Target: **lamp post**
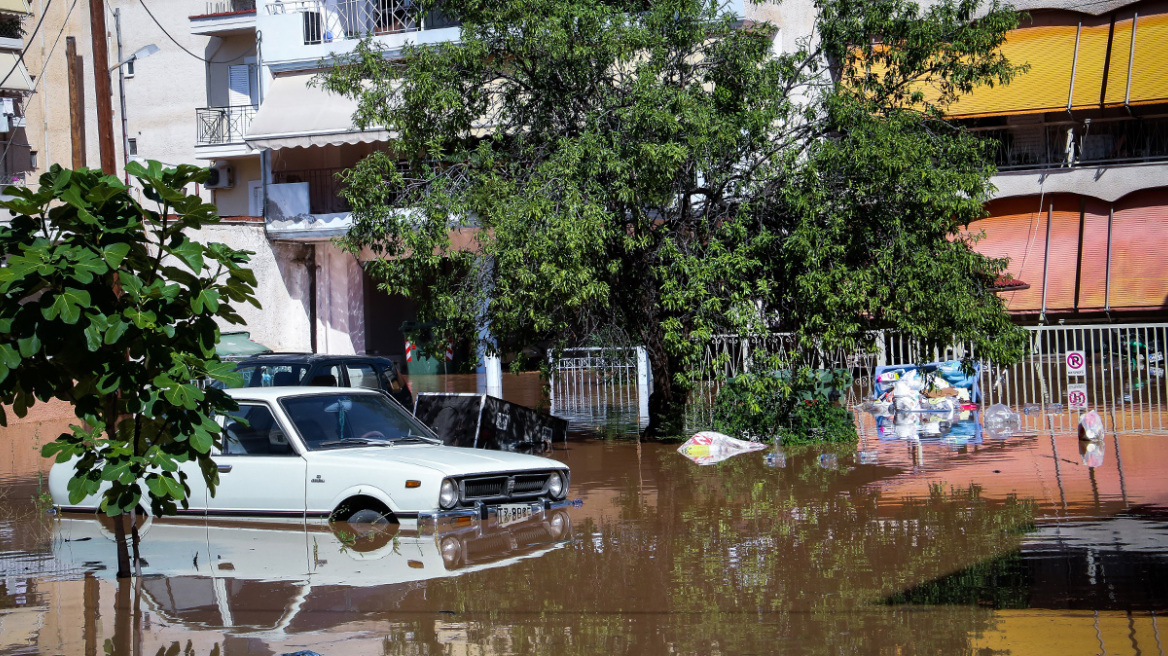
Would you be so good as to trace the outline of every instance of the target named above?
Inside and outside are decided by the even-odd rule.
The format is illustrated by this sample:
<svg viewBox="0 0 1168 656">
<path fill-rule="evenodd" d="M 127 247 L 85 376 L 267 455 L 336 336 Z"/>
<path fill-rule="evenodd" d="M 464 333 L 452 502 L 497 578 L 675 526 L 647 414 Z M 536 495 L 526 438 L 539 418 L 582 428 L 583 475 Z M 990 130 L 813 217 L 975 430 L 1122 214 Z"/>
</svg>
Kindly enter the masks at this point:
<svg viewBox="0 0 1168 656">
<path fill-rule="evenodd" d="M 120 109 L 123 144 L 123 172 L 127 185 L 129 181 L 125 168 L 129 160 L 129 143 L 124 84 L 124 65 L 130 62 L 147 57 L 158 52 L 160 48 L 153 43 L 140 48 L 128 57 L 123 58 L 120 22 L 120 8 L 114 10 L 118 62 L 115 67 L 118 71 Z"/>
</svg>

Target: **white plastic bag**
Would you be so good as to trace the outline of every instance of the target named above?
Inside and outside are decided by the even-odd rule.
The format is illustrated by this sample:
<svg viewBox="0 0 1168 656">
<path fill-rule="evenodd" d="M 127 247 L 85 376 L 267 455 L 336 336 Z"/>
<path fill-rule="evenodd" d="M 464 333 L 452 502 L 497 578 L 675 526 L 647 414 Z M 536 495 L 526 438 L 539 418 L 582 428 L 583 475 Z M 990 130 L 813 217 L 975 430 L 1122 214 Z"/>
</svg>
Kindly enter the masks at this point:
<svg viewBox="0 0 1168 656">
<path fill-rule="evenodd" d="M 1093 410 L 1081 416 L 1078 431 L 1080 440 L 1091 441 L 1099 441 L 1103 440 L 1105 432 L 1103 422 L 1101 418 L 1096 411 Z"/>
<path fill-rule="evenodd" d="M 1004 439 L 1020 431 L 1021 425 L 1021 418 L 1008 407 L 1002 404 L 995 404 L 985 411 L 983 419 L 983 427 L 988 436 L 995 439 Z"/>
<path fill-rule="evenodd" d="M 716 463 L 736 455 L 767 448 L 766 444 L 737 439 L 724 434 L 712 431 L 705 431 L 695 434 L 678 448 L 678 452 L 700 465 L 707 465 Z"/>
</svg>

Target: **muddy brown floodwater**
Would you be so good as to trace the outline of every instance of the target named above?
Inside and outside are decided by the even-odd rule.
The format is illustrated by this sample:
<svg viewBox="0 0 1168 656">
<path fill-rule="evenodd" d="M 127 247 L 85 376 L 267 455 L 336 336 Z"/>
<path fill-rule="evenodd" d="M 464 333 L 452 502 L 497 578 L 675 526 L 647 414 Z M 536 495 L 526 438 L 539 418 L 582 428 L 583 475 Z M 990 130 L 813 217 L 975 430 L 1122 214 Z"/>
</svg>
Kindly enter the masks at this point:
<svg viewBox="0 0 1168 656">
<path fill-rule="evenodd" d="M 142 579 L 118 587 L 108 529 L 90 517 L 49 518 L 35 509 L 39 473 L 48 470 L 34 450 L 66 425 L 62 414 L 48 409 L 35 420 L 0 429 L 0 654 L 286 654 L 309 649 L 325 656 L 360 654 L 1111 654 L 1164 654 L 1168 643 L 1168 503 L 1168 436 L 1109 434 L 1101 449 L 1083 453 L 1074 434 L 1031 433 L 999 441 L 976 435 L 959 440 L 905 440 L 867 430 L 860 444 L 847 448 L 769 449 L 701 468 L 677 453 L 676 446 L 576 436 L 552 454 L 572 467 L 572 493 L 581 506 L 507 527 L 474 524 L 437 537 L 405 530 L 240 521 L 158 520 L 144 527 Z M 539 385 L 529 378 L 505 383 L 505 397 L 528 404 L 539 402 Z M 474 378 L 415 380 L 415 389 L 474 390 Z"/>
</svg>

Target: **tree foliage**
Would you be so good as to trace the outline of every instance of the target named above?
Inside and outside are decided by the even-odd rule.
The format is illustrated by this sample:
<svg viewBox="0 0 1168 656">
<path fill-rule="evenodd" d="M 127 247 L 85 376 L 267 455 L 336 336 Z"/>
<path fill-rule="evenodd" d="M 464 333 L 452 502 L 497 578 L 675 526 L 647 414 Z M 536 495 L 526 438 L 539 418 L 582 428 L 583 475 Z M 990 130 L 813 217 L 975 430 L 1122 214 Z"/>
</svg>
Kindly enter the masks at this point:
<svg viewBox="0 0 1168 656">
<path fill-rule="evenodd" d="M 872 344 L 872 329 L 893 328 L 930 341 L 972 340 L 984 356 L 1015 358 L 1023 342 L 990 288 L 1005 264 L 974 253 L 968 223 L 982 216 L 993 169 L 980 142 L 943 119 L 946 105 L 980 84 L 1006 83 L 1018 70 L 998 54 L 1005 31 L 1017 25 L 1015 13 L 995 4 L 978 14 L 975 0 L 944 0 L 924 11 L 906 0 L 818 0 L 815 35 L 794 52 L 775 53 L 772 25 L 744 25 L 714 0 L 526 0 L 522 2 L 470 0 L 443 5 L 462 25 L 458 43 L 407 47 L 395 58 L 369 39 L 321 78 L 321 85 L 360 100 L 355 119 L 360 126 L 384 126 L 397 136 L 392 149 L 364 158 L 344 179 L 355 222 L 345 242 L 351 250 L 370 248 L 378 257 L 369 266 L 387 291 L 414 298 L 421 317 L 451 335 L 474 335 L 489 324 L 493 347 L 507 352 L 541 340 L 569 346 L 599 334 L 648 347 L 655 379 L 651 408 L 654 426 L 672 418 L 709 337 L 721 333 L 796 332 L 805 346 L 863 348 Z"/>
<path fill-rule="evenodd" d="M 207 169 L 186 165 L 167 170 L 157 162 L 127 165 L 152 207 L 142 204 L 127 185 L 94 169 L 69 170 L 56 166 L 40 177 L 39 189 L 8 187 L 11 198 L 0 203 L 16 217 L 0 230 L 0 291 L 6 299 L 0 310 L 0 400 L 21 417 L 37 402 L 59 399 L 71 404 L 80 423 L 43 447 L 43 454 L 63 463 L 76 456 L 75 474 L 68 484 L 71 503 L 102 490 L 101 510 L 114 517 L 139 507 L 144 491 L 155 514 L 174 513 L 179 505 L 187 508 L 189 488 L 177 463 L 196 460 L 212 491 L 219 477 L 209 454 L 221 432 L 211 414 L 237 409 L 237 404 L 221 390 L 202 384 L 209 379 L 228 381 L 234 376 L 231 363 L 221 362 L 215 352 L 220 333 L 216 320 L 242 324 L 231 303 L 258 303 L 252 293 L 256 278 L 245 266 L 249 254 L 218 243 L 200 244 L 186 233 L 219 221 L 214 206 L 184 192 L 185 185 L 206 180 Z M 0 407 L 0 425 L 7 421 Z"/>
</svg>

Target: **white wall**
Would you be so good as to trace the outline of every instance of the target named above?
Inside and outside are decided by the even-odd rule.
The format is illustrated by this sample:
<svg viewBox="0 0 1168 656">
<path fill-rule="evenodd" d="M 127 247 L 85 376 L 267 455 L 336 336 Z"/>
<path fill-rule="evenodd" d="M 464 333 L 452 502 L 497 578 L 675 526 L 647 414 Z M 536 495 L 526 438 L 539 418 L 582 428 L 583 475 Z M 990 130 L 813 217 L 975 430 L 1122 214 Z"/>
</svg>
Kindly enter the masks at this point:
<svg viewBox="0 0 1168 656">
<path fill-rule="evenodd" d="M 362 273 L 359 262 L 354 256 L 339 249 L 330 243 L 317 243 L 316 261 L 318 266 L 317 303 L 318 308 L 317 327 L 318 352 L 334 354 L 365 353 L 364 291 Z"/>
</svg>

